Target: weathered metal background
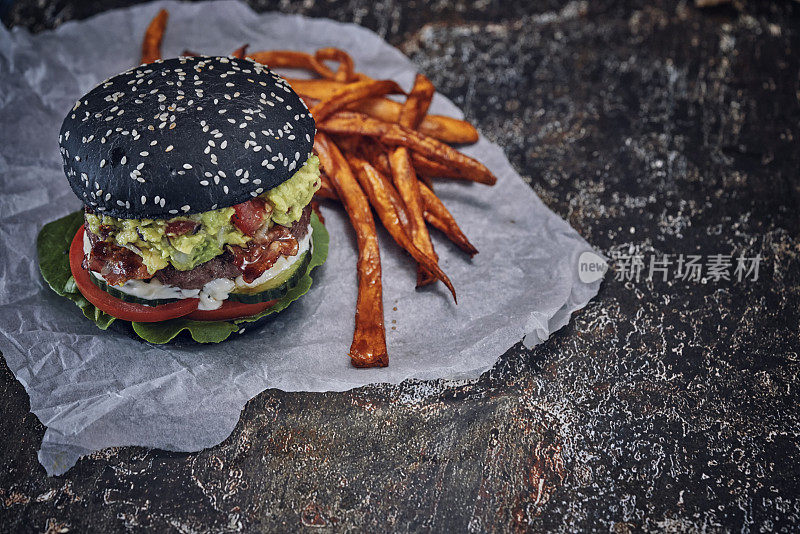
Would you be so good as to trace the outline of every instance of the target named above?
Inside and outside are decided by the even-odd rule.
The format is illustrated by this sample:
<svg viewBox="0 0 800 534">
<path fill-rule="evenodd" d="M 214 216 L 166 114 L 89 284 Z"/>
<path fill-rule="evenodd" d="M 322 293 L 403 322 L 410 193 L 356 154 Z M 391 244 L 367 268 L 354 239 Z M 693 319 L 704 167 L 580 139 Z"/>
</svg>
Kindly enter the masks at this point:
<svg viewBox="0 0 800 534">
<path fill-rule="evenodd" d="M 250 2 L 258 10 L 276 9 L 355 22 L 372 28 L 402 50 L 492 139 L 500 144 L 543 201 L 607 254 L 636 245 L 647 254 L 762 254 L 761 274 L 757 282 L 620 282 L 609 276 L 597 298 L 549 341 L 532 351 L 514 348 L 492 370 L 475 383 L 415 383 L 365 388 L 342 394 L 290 394 L 268 390 L 249 403 L 231 437 L 217 447 L 192 455 L 130 448 L 110 449 L 83 460 L 63 477 L 47 479 L 35 456 L 44 428 L 29 412 L 25 391 L 0 362 L 0 528 L 7 531 L 156 529 L 181 531 L 296 530 L 317 525 L 331 530 L 404 531 L 697 530 L 788 531 L 800 529 L 800 413 L 797 396 L 800 305 L 800 4 L 789 1 L 732 4 L 705 10 L 685 2 L 562 2 L 310 0 L 306 2 Z M 2 21 L 37 31 L 129 2 L 20 0 Z"/>
</svg>

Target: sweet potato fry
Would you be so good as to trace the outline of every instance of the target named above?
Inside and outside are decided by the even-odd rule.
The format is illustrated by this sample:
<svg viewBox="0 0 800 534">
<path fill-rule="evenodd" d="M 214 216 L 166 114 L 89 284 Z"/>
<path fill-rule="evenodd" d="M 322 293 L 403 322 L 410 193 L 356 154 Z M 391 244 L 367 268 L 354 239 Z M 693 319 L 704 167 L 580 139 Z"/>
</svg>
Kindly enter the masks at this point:
<svg viewBox="0 0 800 534">
<path fill-rule="evenodd" d="M 476 142 L 478 138 L 477 130 L 468 122 L 441 115 L 426 115 L 417 129 L 422 133 L 435 138 L 443 142 L 451 144 L 467 144 Z M 390 122 L 396 122 L 400 111 L 400 103 L 386 98 L 373 98 L 353 105 L 354 109 L 371 116 Z"/>
<path fill-rule="evenodd" d="M 315 59 L 320 62 L 329 61 L 337 61 L 339 65 L 333 77 L 334 81 L 347 82 L 354 81 L 356 78 L 354 71 L 354 64 L 350 55 L 343 50 L 336 48 L 330 47 L 317 50 L 314 55 Z"/>
<path fill-rule="evenodd" d="M 391 175 L 388 159 L 385 153 L 383 155 L 386 162 L 386 167 L 387 172 L 383 173 L 377 165 L 372 165 L 378 170 L 377 176 L 382 182 L 384 190 L 396 214 L 403 231 L 410 237 L 413 235 L 412 223 L 402 199 L 387 177 Z M 353 136 L 348 136 L 353 140 L 357 141 L 357 145 L 353 146 L 351 150 L 344 150 L 345 154 L 349 162 L 351 157 L 359 159 L 364 159 L 368 162 L 371 163 L 366 156 L 365 148 L 371 145 L 380 145 L 376 142 L 368 138 Z"/>
<path fill-rule="evenodd" d="M 478 253 L 478 250 L 474 247 L 460 230 L 453 228 L 448 221 L 441 219 L 431 212 L 425 210 L 424 215 L 426 222 L 446 235 L 446 237 L 463 251 L 471 257 Z"/>
<path fill-rule="evenodd" d="M 361 137 L 362 141 L 359 145 L 360 154 L 383 174 L 389 176 L 392 174 L 388 155 L 389 149 L 378 141 L 372 138 L 367 138 Z"/>
<path fill-rule="evenodd" d="M 440 269 L 436 261 L 418 249 L 403 229 L 390 197 L 391 184 L 368 162 L 355 156 L 348 156 L 348 161 L 352 166 L 356 176 L 370 200 L 384 226 L 396 242 L 412 256 L 417 262 L 421 264 L 443 282 L 450 291 L 457 304 L 457 297 L 453 286 L 446 274 Z"/>
<path fill-rule="evenodd" d="M 388 177 L 391 176 L 391 170 L 388 174 L 384 174 L 375 168 L 377 177 L 381 180 L 384 190 L 396 214 L 402 228 L 406 235 L 410 238 L 414 235 L 413 223 L 407 211 L 406 205 Z"/>
<path fill-rule="evenodd" d="M 435 88 L 428 78 L 421 74 L 417 74 L 414 85 L 406 100 L 403 104 L 397 122 L 404 127 L 412 129 L 417 129 L 425 116 L 435 92 Z"/>
<path fill-rule="evenodd" d="M 324 121 L 328 116 L 349 104 L 371 97 L 380 96 L 388 94 L 403 94 L 404 92 L 397 83 L 391 80 L 371 80 L 356 82 L 342 86 L 327 98 L 323 99 L 310 110 L 316 122 Z"/>
<path fill-rule="evenodd" d="M 433 189 L 433 184 L 432 180 L 429 176 L 417 174 L 417 176 L 418 180 L 426 185 L 430 188 Z"/>
<path fill-rule="evenodd" d="M 452 168 L 448 166 L 430 159 L 416 152 L 412 152 L 411 157 L 412 163 L 419 174 L 430 177 L 434 177 L 453 178 L 457 179 L 461 177 L 458 172 Z"/>
<path fill-rule="evenodd" d="M 153 62 L 161 58 L 161 44 L 168 20 L 169 14 L 165 9 L 161 9 L 155 17 L 151 21 L 146 30 L 142 44 L 141 63 L 143 64 Z"/>
<path fill-rule="evenodd" d="M 478 139 L 478 132 L 472 125 L 465 121 L 439 115 L 426 115 L 417 129 L 422 133 L 447 143 L 454 144 L 475 143 Z M 387 122 L 398 122 L 402 106 L 399 102 L 384 98 L 377 97 L 361 101 L 350 105 L 349 108 Z M 291 79 L 286 79 L 297 93 L 303 96 L 319 100 L 327 97 L 344 84 L 328 79 Z"/>
<path fill-rule="evenodd" d="M 411 221 L 412 240 L 417 247 L 429 256 L 438 261 L 438 257 L 435 252 L 424 219 L 420 200 L 416 173 L 412 165 L 408 149 L 402 145 L 393 149 L 389 156 L 391 171 L 395 185 L 407 209 L 408 215 Z M 426 114 L 435 90 L 431 82 L 423 74 L 417 74 L 414 85 L 402 107 L 398 120 L 399 125 L 414 130 Z M 422 265 L 418 265 L 417 274 L 417 286 L 420 287 L 435 282 L 435 277 L 426 269 Z"/>
<path fill-rule="evenodd" d="M 387 144 L 405 146 L 423 154 L 438 162 L 453 166 L 458 170 L 461 178 L 489 185 L 494 185 L 497 179 L 488 168 L 478 161 L 435 139 L 398 125 L 394 125 L 380 139 Z"/>
<path fill-rule="evenodd" d="M 360 147 L 366 138 L 358 135 L 339 135 L 337 136 L 332 136 L 332 140 L 342 152 L 347 152 L 358 153 Z"/>
<path fill-rule="evenodd" d="M 457 224 L 454 218 L 447 209 L 442 202 L 428 186 L 422 183 L 419 183 L 420 198 L 424 209 L 424 217 L 427 222 L 444 233 L 447 237 L 463 251 L 473 257 L 478 251 L 469 241 Z"/>
<path fill-rule="evenodd" d="M 247 49 L 249 46 L 249 44 L 244 44 L 244 45 L 234 51 L 231 55 L 236 58 L 243 59 L 244 59 L 246 55 Z"/>
<path fill-rule="evenodd" d="M 315 150 L 320 159 L 322 167 L 331 181 L 343 203 L 356 233 L 359 252 L 357 265 L 358 281 L 358 293 L 355 318 L 355 328 L 350 352 L 351 364 L 357 367 L 375 367 L 388 365 L 388 355 L 386 346 L 382 296 L 380 254 L 374 221 L 368 200 L 358 183 L 343 155 L 324 133 L 317 133 L 314 145 Z"/>
<path fill-rule="evenodd" d="M 324 78 L 334 78 L 334 73 L 310 54 L 302 52 L 282 50 L 267 50 L 250 53 L 247 57 L 257 62 L 268 66 L 271 68 L 285 68 L 304 69 L 315 73 Z"/>
<path fill-rule="evenodd" d="M 423 181 L 420 185 L 420 197 L 423 207 L 423 213 L 425 221 L 442 232 L 455 244 L 470 256 L 474 256 L 478 251 L 470 242 L 458 226 L 453 217 L 441 201 L 430 188 Z M 318 197 L 330 200 L 339 200 L 338 195 L 326 174 L 322 174 L 322 187 L 315 193 Z"/>
<path fill-rule="evenodd" d="M 411 238 L 414 245 L 429 257 L 438 262 L 438 257 L 435 252 L 423 216 L 423 211 L 420 199 L 419 186 L 409 155 L 407 147 L 395 147 L 389 157 L 392 176 L 396 188 L 405 205 L 410 220 Z M 421 264 L 419 264 L 417 274 L 417 286 L 421 287 L 434 282 L 435 278 L 432 273 Z"/>
<path fill-rule="evenodd" d="M 347 83 L 345 83 L 323 78 L 311 79 L 289 78 L 285 78 L 286 80 L 298 94 L 319 100 L 328 98 Z M 259 52 L 262 54 L 267 52 Z"/>
<path fill-rule="evenodd" d="M 331 200 L 339 200 L 338 195 L 333 185 L 331 180 L 325 173 L 321 172 L 320 177 L 321 181 L 321 185 L 315 194 L 315 196 Z"/>
<path fill-rule="evenodd" d="M 181 56 L 188 57 L 196 57 L 200 55 L 199 53 L 186 49 L 185 48 L 181 54 Z"/>
<path fill-rule="evenodd" d="M 449 144 L 472 144 L 478 141 L 479 135 L 475 127 L 467 121 L 440 115 L 426 115 L 419 126 L 418 130 L 424 134 Z"/>
<path fill-rule="evenodd" d="M 329 133 L 346 134 L 358 134 L 376 137 L 386 144 L 394 146 L 405 146 L 426 156 L 433 160 L 453 167 L 458 170 L 460 178 L 490 185 L 496 184 L 496 177 L 480 162 L 468 156 L 437 140 L 396 124 L 387 123 L 357 112 L 339 111 L 317 125 L 318 129 Z"/>
<path fill-rule="evenodd" d="M 313 200 L 310 203 L 312 211 L 312 212 L 316 214 L 322 224 L 324 225 L 325 221 L 325 219 L 320 209 L 319 203 L 317 201 Z"/>
</svg>

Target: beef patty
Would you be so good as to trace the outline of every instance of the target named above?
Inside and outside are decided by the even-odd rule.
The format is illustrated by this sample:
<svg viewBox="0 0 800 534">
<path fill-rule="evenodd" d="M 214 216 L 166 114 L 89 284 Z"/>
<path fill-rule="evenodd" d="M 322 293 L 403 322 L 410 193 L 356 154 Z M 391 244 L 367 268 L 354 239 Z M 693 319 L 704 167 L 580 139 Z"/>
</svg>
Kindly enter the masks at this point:
<svg viewBox="0 0 800 534">
<path fill-rule="evenodd" d="M 276 225 L 262 236 L 257 235 L 248 247 L 231 247 L 220 255 L 187 271 L 176 270 L 171 264 L 156 272 L 153 277 L 162 283 L 187 289 L 199 289 L 212 280 L 220 278 L 234 279 L 242 274 L 249 283 L 273 265 L 279 256 L 274 254 L 275 250 L 287 251 L 292 249 L 297 250 L 297 245 L 308 233 L 311 214 L 311 208 L 309 204 L 304 209 L 299 220 L 290 227 L 283 227 Z M 130 250 L 104 241 L 91 233 L 86 224 L 86 231 L 92 246 L 89 264 L 96 272 L 120 272 L 117 265 L 100 265 L 100 258 L 95 252 L 96 247 L 120 249 L 118 255 L 124 255 L 128 265 L 133 258 L 138 260 L 138 266 L 126 266 L 125 271 L 134 276 L 120 276 L 113 283 L 121 283 L 128 279 L 148 277 L 134 275 L 141 270 L 141 258 Z M 257 263 L 249 262 L 243 266 L 241 258 L 254 256 L 262 259 Z M 115 255 L 103 254 L 103 261 L 113 261 Z M 277 241 L 283 243 L 282 247 L 274 246 Z M 285 245 L 293 242 L 294 247 Z"/>
</svg>

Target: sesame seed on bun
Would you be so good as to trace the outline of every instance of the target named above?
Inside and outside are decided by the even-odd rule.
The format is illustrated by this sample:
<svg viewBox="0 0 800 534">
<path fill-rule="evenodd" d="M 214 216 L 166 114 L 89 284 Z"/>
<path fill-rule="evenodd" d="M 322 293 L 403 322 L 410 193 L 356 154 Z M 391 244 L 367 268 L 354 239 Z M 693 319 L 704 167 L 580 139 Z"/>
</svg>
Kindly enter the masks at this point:
<svg viewBox="0 0 800 534">
<path fill-rule="evenodd" d="M 179 214 L 199 213 L 241 203 L 279 185 L 290 178 L 304 164 L 312 150 L 315 123 L 305 104 L 284 80 L 263 65 L 244 59 L 199 56 L 170 59 L 140 66 L 106 80 L 76 102 L 62 124 L 59 140 L 65 173 L 74 192 L 90 209 L 119 218 L 169 218 Z"/>
</svg>

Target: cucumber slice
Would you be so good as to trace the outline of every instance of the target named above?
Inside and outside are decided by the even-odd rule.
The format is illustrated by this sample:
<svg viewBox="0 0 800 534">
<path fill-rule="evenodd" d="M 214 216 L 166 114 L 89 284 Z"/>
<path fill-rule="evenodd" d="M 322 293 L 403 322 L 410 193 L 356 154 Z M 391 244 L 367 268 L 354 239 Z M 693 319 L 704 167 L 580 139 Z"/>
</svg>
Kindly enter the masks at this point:
<svg viewBox="0 0 800 534">
<path fill-rule="evenodd" d="M 90 278 L 94 284 L 116 298 L 123 301 L 133 303 L 154 307 L 160 305 L 182 300 L 173 298 L 169 299 L 146 299 L 137 297 L 126 293 L 108 284 L 103 280 L 99 279 L 95 275 L 90 273 Z"/>
<path fill-rule="evenodd" d="M 228 299 L 246 303 L 254 303 L 265 302 L 282 298 L 288 292 L 291 287 L 295 285 L 305 272 L 311 259 L 311 255 L 310 251 L 306 251 L 301 258 L 296 261 L 291 267 L 277 276 L 253 288 L 240 288 L 229 294 Z"/>
</svg>

